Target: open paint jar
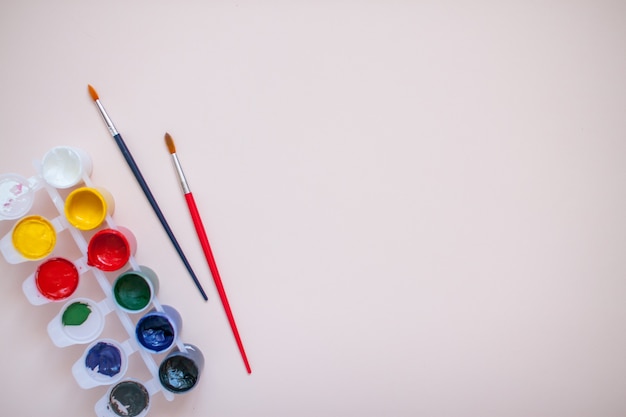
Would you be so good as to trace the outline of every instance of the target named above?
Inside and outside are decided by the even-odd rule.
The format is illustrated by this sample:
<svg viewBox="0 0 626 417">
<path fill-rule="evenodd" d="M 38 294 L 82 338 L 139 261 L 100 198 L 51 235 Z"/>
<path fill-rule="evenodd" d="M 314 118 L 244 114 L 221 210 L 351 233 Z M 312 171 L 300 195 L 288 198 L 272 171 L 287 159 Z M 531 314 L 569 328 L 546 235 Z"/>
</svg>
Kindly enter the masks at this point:
<svg viewBox="0 0 626 417">
<path fill-rule="evenodd" d="M 51 253 L 56 244 L 56 234 L 55 229 L 51 222 L 42 216 L 28 216 L 19 221 L 15 226 L 13 230 L 12 239 L 13 245 L 18 252 L 27 259 L 34 260 L 42 259 Z"/>
<path fill-rule="evenodd" d="M 135 352 L 128 341 L 120 343 L 112 339 L 98 339 L 90 344 L 85 351 L 72 368 L 72 372 L 76 380 L 81 387 L 86 389 L 102 385 L 110 385 L 119 381 L 125 374 L 128 368 L 128 356 Z"/>
<path fill-rule="evenodd" d="M 118 270 L 125 266 L 136 249 L 136 239 L 130 230 L 122 227 L 115 229 L 109 228 L 98 231 L 90 240 L 88 246 L 88 265 L 93 266 L 100 270 L 109 272 Z"/>
<path fill-rule="evenodd" d="M 107 299 L 97 303 L 90 299 L 84 298 L 74 298 L 66 303 L 57 316 L 48 325 L 48 333 L 53 343 L 59 347 L 63 347 L 75 344 L 86 344 L 91 342 L 97 338 L 103 331 L 105 323 L 105 316 L 112 310 Z"/>
<path fill-rule="evenodd" d="M 202 371 L 204 366 L 204 358 L 202 353 L 196 346 L 189 344 L 184 344 L 185 351 L 181 351 L 177 348 L 167 355 L 160 365 L 158 373 L 160 382 L 163 387 L 169 391 L 178 394 L 187 393 L 197 386 Z"/>
<path fill-rule="evenodd" d="M 116 305 L 124 311 L 130 313 L 138 313 L 146 310 L 158 292 L 159 286 L 158 276 L 151 268 L 141 265 L 138 270 L 129 270 L 119 275 L 114 282 L 112 288 L 112 292 Z"/>
<path fill-rule="evenodd" d="M 88 269 L 83 258 L 72 261 L 62 257 L 53 257 L 45 260 L 38 266 L 35 272 L 28 277 L 23 283 L 22 288 L 25 295 L 29 302 L 34 305 L 39 305 L 66 300 L 75 293 L 79 284 L 80 275 Z"/>
<path fill-rule="evenodd" d="M 0 220 L 12 220 L 17 219 L 26 215 L 33 205 L 35 196 L 36 183 L 16 174 L 8 173 L 0 175 Z"/>
<path fill-rule="evenodd" d="M 44 156 L 42 162 L 42 175 L 45 181 L 53 187 L 61 189 L 69 188 L 76 185 L 82 181 L 83 177 L 91 175 L 92 169 L 92 163 L 91 159 L 87 153 L 81 149 L 69 146 L 58 146 L 48 151 Z"/>
<path fill-rule="evenodd" d="M 140 346 L 150 352 L 155 353 L 165 352 L 175 344 L 182 329 L 182 318 L 178 311 L 172 307 L 167 305 L 162 305 L 163 311 L 152 310 L 146 314 L 137 322 L 136 329 L 136 337 Z"/>
<path fill-rule="evenodd" d="M 75 265 L 70 261 L 64 258 L 56 257 L 44 261 L 37 269 L 35 276 L 36 287 L 41 295 L 51 301 L 58 301 L 67 299 L 74 293 L 78 286 L 79 282 L 79 272 Z"/>
<path fill-rule="evenodd" d="M 95 412 L 98 417 L 143 417 L 147 415 L 151 405 L 151 396 L 159 389 L 154 380 L 143 382 L 133 378 L 127 378 L 111 386 L 107 392 L 95 405 Z"/>
<path fill-rule="evenodd" d="M 57 232 L 64 229 L 58 218 L 51 221 L 42 216 L 36 215 L 25 216 L 13 225 L 12 231 L 0 240 L 0 250 L 7 261 L 12 264 L 43 259 L 52 253 L 56 245 Z"/>
<path fill-rule="evenodd" d="M 114 200 L 112 195 L 106 190 L 100 187 L 81 187 L 72 191 L 67 197 L 65 201 L 64 211 L 67 219 L 70 224 L 80 230 L 86 231 L 95 229 L 105 221 L 107 215 L 111 215 L 114 210 Z"/>
</svg>

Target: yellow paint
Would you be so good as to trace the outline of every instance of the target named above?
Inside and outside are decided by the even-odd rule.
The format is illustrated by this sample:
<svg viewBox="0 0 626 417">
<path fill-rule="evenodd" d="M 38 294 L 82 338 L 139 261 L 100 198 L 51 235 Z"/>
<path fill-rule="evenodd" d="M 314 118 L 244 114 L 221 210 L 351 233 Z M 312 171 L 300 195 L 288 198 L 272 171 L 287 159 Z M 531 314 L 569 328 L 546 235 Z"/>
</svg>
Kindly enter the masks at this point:
<svg viewBox="0 0 626 417">
<path fill-rule="evenodd" d="M 34 215 L 25 217 L 16 224 L 13 230 L 12 237 L 12 241 L 15 249 L 27 259 L 32 260 L 42 259 L 51 253 L 55 246 L 56 242 L 56 233 L 52 224 L 45 218 L 41 216 Z"/>
<path fill-rule="evenodd" d="M 97 228 L 105 220 L 107 213 L 107 202 L 101 193 L 96 189 L 88 187 L 81 187 L 71 192 L 66 199 L 65 206 L 65 214 L 68 221 L 75 227 L 80 230 L 91 230 Z"/>
</svg>

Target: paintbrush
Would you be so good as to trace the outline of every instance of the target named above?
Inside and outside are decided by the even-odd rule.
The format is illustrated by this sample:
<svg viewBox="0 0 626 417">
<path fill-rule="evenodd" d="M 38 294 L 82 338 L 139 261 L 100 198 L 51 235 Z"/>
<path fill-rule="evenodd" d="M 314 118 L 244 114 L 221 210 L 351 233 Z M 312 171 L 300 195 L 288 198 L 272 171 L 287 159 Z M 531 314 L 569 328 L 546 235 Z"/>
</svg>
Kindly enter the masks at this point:
<svg viewBox="0 0 626 417">
<path fill-rule="evenodd" d="M 176 150 L 174 142 L 170 134 L 166 132 L 165 137 L 165 141 L 174 163 L 190 213 L 194 225 L 212 275 L 225 312 L 247 371 L 250 375 L 251 369 L 234 319 L 226 294 L 211 248 L 209 242 L 205 229 L 194 199 L 183 171 Z"/>
<path fill-rule="evenodd" d="M 90 85 L 88 85 L 89 94 L 96 104 L 106 124 L 108 129 L 115 140 L 121 152 L 140 186 L 171 241 L 184 264 L 205 301 L 209 299 L 199 281 L 191 267 L 163 214 L 130 152 L 122 138 L 121 134 L 117 130 L 100 101 L 96 90 Z"/>
</svg>

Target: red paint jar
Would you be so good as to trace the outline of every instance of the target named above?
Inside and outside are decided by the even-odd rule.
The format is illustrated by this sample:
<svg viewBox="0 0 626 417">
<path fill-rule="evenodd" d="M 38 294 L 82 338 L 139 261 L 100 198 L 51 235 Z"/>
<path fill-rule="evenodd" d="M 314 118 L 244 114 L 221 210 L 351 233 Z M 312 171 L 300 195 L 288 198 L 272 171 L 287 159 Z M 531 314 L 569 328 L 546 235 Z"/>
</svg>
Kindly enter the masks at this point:
<svg viewBox="0 0 626 417">
<path fill-rule="evenodd" d="M 78 287 L 79 279 L 79 273 L 75 265 L 70 260 L 58 257 L 49 259 L 42 263 L 37 269 L 35 276 L 36 286 L 40 293 L 46 298 L 53 301 L 57 301 L 66 299 L 72 295 Z"/>
<path fill-rule="evenodd" d="M 120 228 L 120 230 L 108 228 L 99 231 L 91 238 L 88 247 L 88 265 L 93 266 L 103 271 L 115 271 L 121 269 L 129 260 L 135 249 L 135 240 L 133 235 L 128 229 Z"/>
</svg>

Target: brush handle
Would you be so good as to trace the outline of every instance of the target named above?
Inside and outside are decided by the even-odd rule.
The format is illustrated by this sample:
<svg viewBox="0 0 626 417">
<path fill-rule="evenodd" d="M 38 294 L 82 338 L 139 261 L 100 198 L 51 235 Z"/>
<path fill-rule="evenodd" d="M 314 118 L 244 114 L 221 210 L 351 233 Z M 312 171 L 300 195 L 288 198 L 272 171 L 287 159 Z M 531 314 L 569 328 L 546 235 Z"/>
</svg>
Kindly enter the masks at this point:
<svg viewBox="0 0 626 417">
<path fill-rule="evenodd" d="M 139 184 L 149 202 L 180 257 L 205 301 L 209 300 L 197 277 L 191 267 L 172 231 L 163 214 L 155 199 L 132 156 L 120 134 L 119 133 L 113 136 L 121 152 Z"/>
<path fill-rule="evenodd" d="M 219 295 L 238 347 L 248 374 L 252 373 L 237 327 L 226 294 L 209 242 L 204 226 L 196 205 L 193 195 L 190 191 L 189 193 L 185 193 L 185 198 L 199 239 L 216 286 Z"/>
</svg>

